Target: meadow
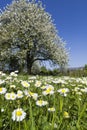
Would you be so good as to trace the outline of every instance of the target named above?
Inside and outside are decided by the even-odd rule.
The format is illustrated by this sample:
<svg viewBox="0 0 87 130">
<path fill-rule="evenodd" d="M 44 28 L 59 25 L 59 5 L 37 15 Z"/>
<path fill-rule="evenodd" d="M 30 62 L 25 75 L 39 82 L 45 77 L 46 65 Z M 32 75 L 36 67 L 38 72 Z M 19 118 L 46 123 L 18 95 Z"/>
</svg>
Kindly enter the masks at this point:
<svg viewBox="0 0 87 130">
<path fill-rule="evenodd" d="M 23 75 L 17 74 L 17 71 L 13 72 L 12 72 L 8 75 L 0 71 L 0 130 L 87 130 L 87 77 L 77 78 L 65 76 L 57 77 L 59 76 L 37 76 L 39 75 L 33 76 Z"/>
</svg>

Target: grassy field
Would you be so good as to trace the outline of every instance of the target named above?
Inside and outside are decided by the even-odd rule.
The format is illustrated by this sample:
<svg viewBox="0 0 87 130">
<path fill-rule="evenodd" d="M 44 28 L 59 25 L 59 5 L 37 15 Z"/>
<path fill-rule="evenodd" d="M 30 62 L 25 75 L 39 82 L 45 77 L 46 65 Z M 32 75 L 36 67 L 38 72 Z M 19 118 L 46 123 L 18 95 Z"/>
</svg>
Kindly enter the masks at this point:
<svg viewBox="0 0 87 130">
<path fill-rule="evenodd" d="M 10 73 L 10 75 L 6 75 L 5 73 L 1 72 L 0 73 L 0 130 L 87 130 L 87 77 L 82 78 L 66 77 L 61 77 L 43 76 L 45 77 L 39 76 L 35 76 L 19 75 L 14 72 Z"/>
</svg>

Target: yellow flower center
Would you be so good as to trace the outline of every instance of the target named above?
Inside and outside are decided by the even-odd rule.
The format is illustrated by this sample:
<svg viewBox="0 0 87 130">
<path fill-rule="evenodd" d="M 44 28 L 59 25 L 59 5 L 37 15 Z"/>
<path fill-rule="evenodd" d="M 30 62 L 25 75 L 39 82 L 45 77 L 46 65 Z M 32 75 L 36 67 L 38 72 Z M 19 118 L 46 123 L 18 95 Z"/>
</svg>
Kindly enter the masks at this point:
<svg viewBox="0 0 87 130">
<path fill-rule="evenodd" d="M 19 109 L 16 113 L 16 116 L 22 116 L 22 113 Z"/>
<path fill-rule="evenodd" d="M 54 108 L 50 108 L 50 111 L 54 111 L 55 109 Z"/>
<path fill-rule="evenodd" d="M 7 94 L 7 97 L 10 98 L 10 94 Z"/>
<path fill-rule="evenodd" d="M 69 113 L 65 111 L 64 113 L 64 117 L 68 118 L 69 117 Z"/>
<path fill-rule="evenodd" d="M 18 93 L 19 98 L 21 96 L 23 95 L 20 93 Z"/>
<path fill-rule="evenodd" d="M 38 104 L 42 104 L 42 100 L 37 101 L 40 103 Z"/>
<path fill-rule="evenodd" d="M 12 98 L 15 98 L 14 94 L 13 96 L 12 94 Z"/>
<path fill-rule="evenodd" d="M 4 89 L 0 88 L 0 92 L 2 92 L 2 90 Z"/>
<path fill-rule="evenodd" d="M 48 88 L 46 91 L 48 94 L 51 90 L 51 88 Z"/>
<path fill-rule="evenodd" d="M 64 93 L 66 92 L 65 89 L 62 89 L 61 92 Z"/>
<path fill-rule="evenodd" d="M 25 81 L 23 82 L 22 83 L 24 87 L 29 87 L 29 84 Z"/>
<path fill-rule="evenodd" d="M 27 87 L 29 84 L 27 83 L 23 84 Z"/>
</svg>

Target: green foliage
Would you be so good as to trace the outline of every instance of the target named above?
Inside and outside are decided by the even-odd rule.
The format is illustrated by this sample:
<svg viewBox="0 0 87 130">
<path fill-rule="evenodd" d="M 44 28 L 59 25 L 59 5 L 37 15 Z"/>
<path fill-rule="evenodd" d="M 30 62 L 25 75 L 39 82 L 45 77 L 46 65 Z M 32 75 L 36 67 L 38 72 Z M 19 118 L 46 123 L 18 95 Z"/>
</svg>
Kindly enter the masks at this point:
<svg viewBox="0 0 87 130">
<path fill-rule="evenodd" d="M 84 69 L 87 70 L 87 64 L 85 64 Z"/>
<path fill-rule="evenodd" d="M 44 66 L 42 66 L 40 70 L 40 73 L 38 74 L 43 75 L 47 75 L 51 76 L 49 75 L 56 76 L 60 76 L 64 75 L 60 70 L 59 68 L 56 68 L 52 70 L 48 69 Z"/>
<path fill-rule="evenodd" d="M 43 74 L 48 74 L 48 71 L 45 66 L 42 66 L 40 70 L 40 73 Z"/>
<path fill-rule="evenodd" d="M 80 68 L 78 67 L 79 68 L 67 69 L 67 73 L 66 71 L 65 75 L 69 76 L 80 77 L 86 77 L 87 75 L 87 66 L 85 64 L 85 66 Z M 63 74 L 63 75 L 64 75 L 65 74 Z"/>
</svg>

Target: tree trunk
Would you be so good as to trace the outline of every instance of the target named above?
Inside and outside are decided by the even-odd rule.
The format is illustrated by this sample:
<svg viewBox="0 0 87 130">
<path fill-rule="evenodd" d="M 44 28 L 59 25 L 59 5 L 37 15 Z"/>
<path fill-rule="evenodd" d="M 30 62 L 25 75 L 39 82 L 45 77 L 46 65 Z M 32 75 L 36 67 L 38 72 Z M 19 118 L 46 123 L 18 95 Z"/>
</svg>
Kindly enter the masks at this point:
<svg viewBox="0 0 87 130">
<path fill-rule="evenodd" d="M 33 62 L 31 61 L 33 61 L 33 57 L 31 57 L 29 52 L 27 52 L 27 61 L 26 59 L 27 63 L 27 73 L 30 74 L 31 74 L 31 70 Z"/>
<path fill-rule="evenodd" d="M 31 74 L 31 73 L 32 63 L 31 65 L 28 61 L 27 63 L 27 73 L 30 74 Z"/>
</svg>

